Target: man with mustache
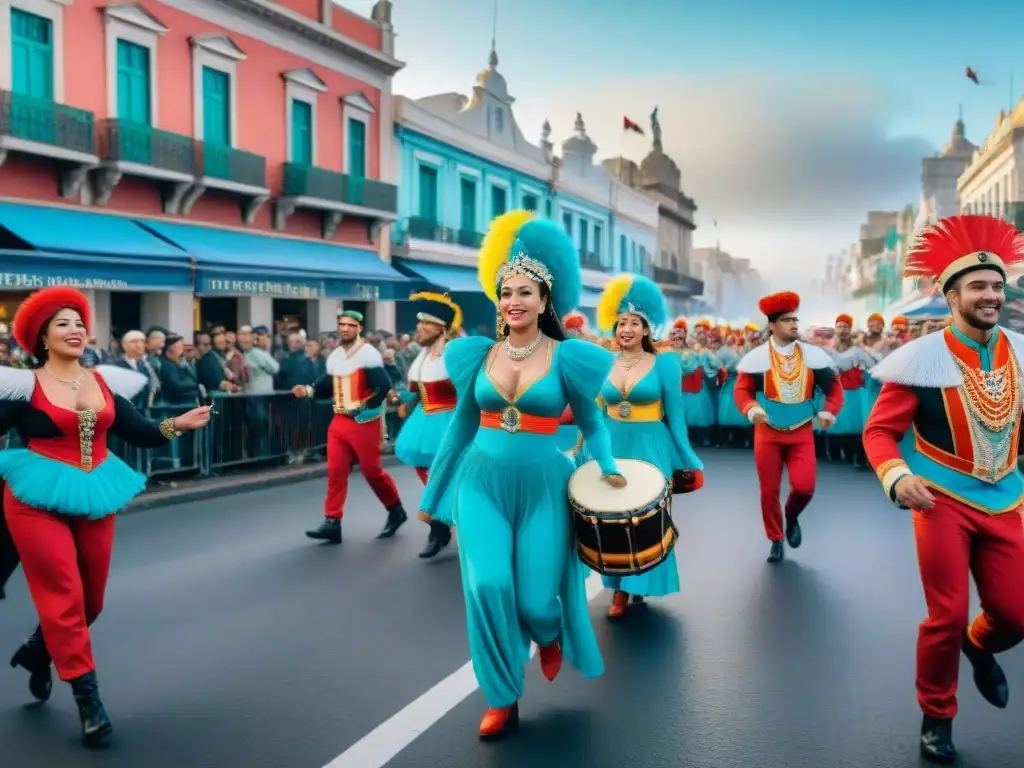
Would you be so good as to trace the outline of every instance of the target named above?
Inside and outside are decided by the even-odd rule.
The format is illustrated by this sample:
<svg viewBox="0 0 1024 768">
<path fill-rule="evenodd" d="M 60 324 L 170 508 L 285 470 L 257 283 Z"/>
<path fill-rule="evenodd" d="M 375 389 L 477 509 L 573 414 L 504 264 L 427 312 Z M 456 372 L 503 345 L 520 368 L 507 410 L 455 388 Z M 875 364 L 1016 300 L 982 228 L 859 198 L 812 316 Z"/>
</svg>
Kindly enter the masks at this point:
<svg viewBox="0 0 1024 768">
<path fill-rule="evenodd" d="M 921 755 L 933 763 L 954 764 L 957 759 L 952 734 L 961 653 L 971 662 L 975 684 L 983 697 L 998 709 L 1008 704 L 1008 680 L 994 656 L 1015 646 L 1024 638 L 1024 478 L 1018 468 L 1024 356 L 1024 336 L 997 326 L 1008 266 L 1024 261 L 1024 239 L 1012 224 L 982 214 L 947 217 L 923 232 L 908 256 L 904 275 L 936 278 L 952 311 L 953 325 L 903 345 L 871 370 L 883 385 L 863 434 L 866 454 L 891 500 L 903 509 L 912 509 L 918 561 L 928 612 L 918 631 L 916 688 L 923 717 L 920 740 Z M 984 610 L 969 624 L 969 575 L 973 575 Z M 901 450 L 900 441 L 913 427 L 914 444 Z"/>
</svg>

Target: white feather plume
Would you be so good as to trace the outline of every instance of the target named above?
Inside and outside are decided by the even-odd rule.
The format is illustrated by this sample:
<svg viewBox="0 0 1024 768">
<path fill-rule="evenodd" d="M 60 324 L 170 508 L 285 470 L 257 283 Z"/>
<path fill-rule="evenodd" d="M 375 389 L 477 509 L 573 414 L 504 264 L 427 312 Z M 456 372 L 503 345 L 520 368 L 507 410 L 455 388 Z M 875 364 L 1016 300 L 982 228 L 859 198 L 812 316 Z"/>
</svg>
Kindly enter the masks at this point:
<svg viewBox="0 0 1024 768">
<path fill-rule="evenodd" d="M 130 400 L 137 396 L 149 383 L 148 377 L 137 372 L 129 369 L 111 365 L 100 365 L 93 370 L 100 375 L 112 393 Z"/>
<path fill-rule="evenodd" d="M 8 367 L 0 367 L 0 401 L 30 401 L 36 382 L 34 371 Z"/>
<path fill-rule="evenodd" d="M 890 382 L 911 387 L 926 387 L 941 388 L 961 386 L 963 382 L 962 376 L 944 339 L 944 333 L 936 332 L 916 339 L 898 348 L 870 370 L 871 375 L 880 382 Z"/>
</svg>

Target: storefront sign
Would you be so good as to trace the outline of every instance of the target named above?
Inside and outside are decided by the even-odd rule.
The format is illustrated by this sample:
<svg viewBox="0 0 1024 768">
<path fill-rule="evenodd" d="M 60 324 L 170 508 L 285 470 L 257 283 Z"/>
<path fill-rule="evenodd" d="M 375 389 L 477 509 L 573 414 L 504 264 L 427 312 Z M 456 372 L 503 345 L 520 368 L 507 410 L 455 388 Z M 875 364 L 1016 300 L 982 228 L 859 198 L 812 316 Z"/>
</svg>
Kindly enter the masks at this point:
<svg viewBox="0 0 1024 768">
<path fill-rule="evenodd" d="M 375 285 L 359 284 L 355 284 L 353 287 L 354 296 L 352 297 L 354 300 L 375 301 L 379 299 L 380 293 L 379 287 Z"/>
<path fill-rule="evenodd" d="M 322 281 L 295 282 L 250 280 L 226 278 L 218 278 L 202 277 L 200 283 L 200 294 L 219 294 L 245 296 L 252 295 L 269 296 L 279 298 L 308 299 L 326 298 L 326 291 Z"/>
<path fill-rule="evenodd" d="M 57 286 L 69 286 L 81 289 L 112 290 L 126 290 L 131 286 L 127 280 L 57 275 L 50 276 L 23 272 L 0 272 L 0 289 L 19 290 L 35 290 L 46 287 Z"/>
</svg>

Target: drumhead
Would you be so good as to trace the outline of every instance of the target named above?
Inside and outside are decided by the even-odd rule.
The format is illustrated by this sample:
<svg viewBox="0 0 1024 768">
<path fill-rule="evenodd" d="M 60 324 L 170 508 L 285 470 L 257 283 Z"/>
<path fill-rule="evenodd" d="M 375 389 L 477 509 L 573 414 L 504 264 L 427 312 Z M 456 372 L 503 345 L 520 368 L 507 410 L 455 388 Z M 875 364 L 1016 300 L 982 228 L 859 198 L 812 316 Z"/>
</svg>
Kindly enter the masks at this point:
<svg viewBox="0 0 1024 768">
<path fill-rule="evenodd" d="M 570 479 L 568 491 L 571 498 L 592 513 L 619 513 L 644 508 L 656 501 L 666 492 L 667 480 L 657 467 L 648 462 L 626 459 L 616 459 L 618 470 L 627 480 L 625 488 L 613 488 L 602 479 L 603 474 L 596 460 L 590 461 L 578 468 Z"/>
</svg>

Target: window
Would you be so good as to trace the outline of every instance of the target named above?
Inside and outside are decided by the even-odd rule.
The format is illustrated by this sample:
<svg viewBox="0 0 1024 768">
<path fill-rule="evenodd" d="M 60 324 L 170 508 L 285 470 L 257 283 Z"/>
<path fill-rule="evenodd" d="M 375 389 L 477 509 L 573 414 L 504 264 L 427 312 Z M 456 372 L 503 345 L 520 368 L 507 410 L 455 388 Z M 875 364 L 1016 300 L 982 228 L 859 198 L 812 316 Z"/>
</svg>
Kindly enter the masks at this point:
<svg viewBox="0 0 1024 768">
<path fill-rule="evenodd" d="M 491 186 L 491 214 L 492 218 L 499 216 L 505 213 L 507 209 L 507 190 L 503 187 Z"/>
<path fill-rule="evenodd" d="M 551 219 L 553 212 L 553 203 L 551 199 L 546 199 L 546 214 L 547 218 Z"/>
<path fill-rule="evenodd" d="M 366 178 L 366 123 L 350 117 L 347 122 L 348 138 L 348 173 L 349 177 Z"/>
<path fill-rule="evenodd" d="M 418 214 L 420 218 L 436 223 L 438 219 L 438 170 L 428 165 L 420 165 L 418 174 L 419 190 L 419 201 Z"/>
<path fill-rule="evenodd" d="M 464 232 L 477 232 L 476 201 L 476 184 L 475 180 L 462 176 L 460 184 L 460 203 L 461 207 L 460 224 L 460 230 Z"/>
<path fill-rule="evenodd" d="M 587 253 L 588 249 L 589 222 L 583 219 L 579 219 L 579 248 L 582 253 Z"/>
<path fill-rule="evenodd" d="M 595 224 L 593 228 L 593 251 L 599 258 L 602 254 L 603 249 L 602 247 L 603 229 L 601 225 Z"/>
<path fill-rule="evenodd" d="M 493 110 L 496 133 L 503 133 L 504 123 L 504 115 L 503 111 L 500 107 L 497 107 Z"/>
<path fill-rule="evenodd" d="M 627 243 L 627 239 L 624 234 L 620 234 L 619 242 L 620 260 L 621 268 L 626 271 L 630 271 L 630 264 Z"/>
<path fill-rule="evenodd" d="M 119 39 L 117 43 L 117 117 L 123 120 L 149 125 L 151 121 L 150 64 L 150 50 L 142 45 Z"/>
<path fill-rule="evenodd" d="M 291 103 L 291 110 L 292 130 L 291 162 L 308 165 L 312 165 L 312 144 L 313 136 L 312 113 L 312 105 L 294 98 Z"/>
<path fill-rule="evenodd" d="M 523 208 L 528 211 L 536 212 L 538 208 L 538 200 L 536 195 L 530 194 L 524 194 L 522 200 Z"/>
<path fill-rule="evenodd" d="M 573 226 L 573 219 L 571 213 L 565 212 L 567 213 L 563 213 L 563 226 L 565 231 L 567 235 L 572 236 Z"/>
<path fill-rule="evenodd" d="M 203 67 L 202 73 L 203 125 L 203 142 L 223 146 L 231 146 L 230 75 L 210 67 Z"/>
<path fill-rule="evenodd" d="M 11 8 L 11 19 L 12 90 L 15 94 L 52 102 L 54 94 L 54 65 L 53 26 L 51 20 Z"/>
</svg>

